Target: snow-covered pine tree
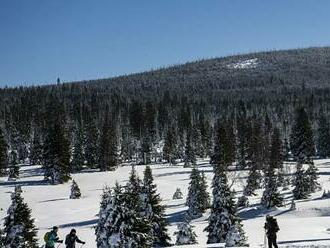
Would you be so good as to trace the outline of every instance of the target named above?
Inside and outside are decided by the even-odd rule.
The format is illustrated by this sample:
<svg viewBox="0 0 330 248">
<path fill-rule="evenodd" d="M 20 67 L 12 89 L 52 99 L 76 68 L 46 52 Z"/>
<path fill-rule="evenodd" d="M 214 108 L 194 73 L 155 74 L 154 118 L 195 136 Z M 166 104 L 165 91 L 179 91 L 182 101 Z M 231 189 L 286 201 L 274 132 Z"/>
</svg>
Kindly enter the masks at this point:
<svg viewBox="0 0 330 248">
<path fill-rule="evenodd" d="M 109 210 L 112 208 L 111 202 L 113 198 L 112 199 L 111 189 L 108 187 L 104 187 L 103 192 L 101 198 L 100 208 L 98 216 L 99 218 L 97 225 L 95 229 L 97 247 L 103 247 L 101 248 L 107 247 L 108 243 L 107 230 L 107 226 L 104 224 L 108 221 L 107 220 L 109 214 Z M 119 187 L 119 184 L 118 186 L 117 182 L 115 187 Z"/>
<path fill-rule="evenodd" d="M 191 225 L 190 224 L 188 220 L 185 220 L 185 221 L 179 224 L 178 227 L 178 231 L 177 231 L 173 234 L 176 235 L 176 245 L 182 245 L 197 244 L 197 236 L 195 232 L 193 230 L 193 226 Z"/>
<path fill-rule="evenodd" d="M 190 167 L 195 165 L 196 163 L 196 159 L 195 150 L 194 146 L 192 142 L 192 138 L 191 133 L 192 135 L 192 131 L 191 129 L 187 131 L 186 144 L 185 143 L 184 160 L 184 167 Z"/>
<path fill-rule="evenodd" d="M 238 198 L 237 202 L 236 206 L 237 204 L 237 207 L 248 207 L 249 205 L 249 201 L 248 197 L 243 194 L 243 195 Z"/>
<path fill-rule="evenodd" d="M 177 199 L 183 199 L 183 195 L 180 188 L 177 188 L 174 194 L 173 195 L 172 199 L 174 200 Z"/>
<path fill-rule="evenodd" d="M 86 166 L 89 168 L 98 168 L 99 156 L 99 132 L 93 119 L 89 116 L 87 120 L 84 122 L 85 126 L 84 127 L 86 136 L 85 141 L 86 142 L 84 146 L 85 148 L 85 152 Z"/>
<path fill-rule="evenodd" d="M 318 182 L 318 177 L 317 172 L 318 170 L 314 164 L 315 163 L 311 164 L 310 164 L 305 173 L 307 182 L 308 182 L 308 189 L 307 189 L 309 193 L 313 193 L 320 189 L 321 188 L 319 183 Z"/>
<path fill-rule="evenodd" d="M 295 158 L 297 162 L 297 168 L 295 177 L 294 186 L 295 187 L 293 191 L 295 199 L 303 199 L 308 197 L 309 193 L 315 191 L 318 186 L 317 179 L 317 169 L 314 165 L 312 160 L 312 156 L 315 155 L 315 150 L 313 137 L 313 133 L 309 119 L 307 114 L 304 108 L 300 108 L 296 110 L 294 122 L 291 133 L 291 149 Z M 309 164 L 309 169 L 308 174 L 304 172 L 302 164 Z"/>
<path fill-rule="evenodd" d="M 81 192 L 79 187 L 75 180 L 72 181 L 71 190 L 70 199 L 79 199 L 81 196 Z"/>
<path fill-rule="evenodd" d="M 206 210 L 209 206 L 209 196 L 207 191 L 207 187 L 206 183 L 205 176 L 200 173 L 198 169 L 194 166 L 191 171 L 190 178 L 190 182 L 188 190 L 188 194 L 186 202 L 186 204 L 188 207 L 187 213 L 190 219 L 191 218 L 198 218 L 202 216 L 202 215 Z"/>
<path fill-rule="evenodd" d="M 245 244 L 245 236 L 242 227 L 241 221 L 236 212 L 236 207 L 234 201 L 234 197 L 233 193 L 228 186 L 227 181 L 227 177 L 223 169 L 219 168 L 215 170 L 212 187 L 213 187 L 213 202 L 211 208 L 211 212 L 208 225 L 205 229 L 208 233 L 208 238 L 207 243 L 222 243 L 227 241 L 227 237 L 231 230 L 235 227 L 239 232 L 238 238 L 235 238 L 235 242 L 234 246 L 239 245 Z"/>
<path fill-rule="evenodd" d="M 7 212 L 7 217 L 5 217 L 4 228 L 5 237 L 4 238 L 4 248 L 18 248 L 22 247 L 31 248 L 38 248 L 37 237 L 37 230 L 34 224 L 34 220 L 31 216 L 31 211 L 28 206 L 24 201 L 21 195 L 20 190 L 15 190 L 11 197 L 12 202 Z"/>
<path fill-rule="evenodd" d="M 255 190 L 260 188 L 261 186 L 262 174 L 261 176 L 260 170 L 263 169 L 264 160 L 263 153 L 264 147 L 262 135 L 262 130 L 260 122 L 258 120 L 254 123 L 253 123 L 251 131 L 252 131 L 251 135 L 251 139 L 249 141 L 248 152 L 248 156 L 249 160 L 247 164 L 250 170 L 249 173 L 246 186 L 244 190 L 244 194 L 247 196 L 250 196 L 254 194 Z"/>
<path fill-rule="evenodd" d="M 74 133 L 73 144 L 73 149 L 71 165 L 71 171 L 73 172 L 81 171 L 85 163 L 85 146 L 84 148 L 85 142 L 85 136 L 81 124 L 77 124 L 77 126 Z"/>
<path fill-rule="evenodd" d="M 234 225 L 230 228 L 228 233 L 226 237 L 225 246 L 228 247 L 244 247 L 248 246 L 246 243 L 245 235 L 241 225 L 240 224 L 238 225 Z M 245 238 L 242 238 L 243 237 Z"/>
<path fill-rule="evenodd" d="M 42 159 L 43 149 L 41 139 L 39 132 L 40 131 L 34 130 L 34 132 L 31 146 L 30 150 L 29 159 L 30 165 L 39 165 L 42 163 Z"/>
<path fill-rule="evenodd" d="M 118 165 L 117 142 L 117 135 L 116 126 L 110 120 L 109 116 L 107 115 L 104 121 L 101 134 L 100 141 L 100 149 L 99 166 L 101 171 L 105 171 L 114 170 L 116 169 Z"/>
<path fill-rule="evenodd" d="M 290 207 L 290 210 L 296 210 L 296 205 L 294 199 L 292 199 Z"/>
<path fill-rule="evenodd" d="M 142 193 L 143 206 L 142 209 L 142 216 L 146 217 L 149 221 L 152 227 L 153 246 L 158 247 L 165 247 L 170 246 L 170 238 L 167 233 L 167 227 L 168 223 L 165 217 L 165 208 L 161 204 L 161 199 L 157 191 L 157 187 L 153 180 L 152 171 L 150 167 L 146 166 L 144 173 Z"/>
<path fill-rule="evenodd" d="M 110 200 L 107 204 L 105 215 L 101 216 L 96 230 L 97 242 L 97 248 L 116 248 L 120 247 L 135 248 L 135 247 L 148 248 L 152 245 L 151 227 L 148 221 L 144 218 L 132 208 L 131 197 L 131 192 L 124 191 L 117 183 L 113 190 Z"/>
<path fill-rule="evenodd" d="M 266 172 L 266 186 L 262 197 L 261 202 L 265 207 L 270 208 L 275 207 L 279 207 L 283 205 L 283 198 L 280 194 L 278 190 L 278 178 L 275 170 L 281 168 L 283 163 L 282 158 L 282 146 L 279 129 L 275 128 L 272 135 L 271 140 L 271 144 L 269 158 L 269 165 Z"/>
<path fill-rule="evenodd" d="M 48 117 L 46 124 L 46 136 L 44 140 L 43 159 L 43 163 L 45 171 L 44 173 L 45 179 L 50 181 L 53 184 L 66 183 L 70 178 L 70 147 L 69 142 L 66 136 L 63 105 L 58 102 L 59 101 L 54 99 L 49 103 L 48 110 Z"/>
<path fill-rule="evenodd" d="M 5 247 L 5 237 L 4 232 L 2 228 L 0 228 L 0 247 Z"/>
<path fill-rule="evenodd" d="M 165 137 L 165 141 L 163 149 L 163 154 L 164 158 L 167 162 L 171 164 L 175 164 L 176 155 L 177 151 L 177 141 L 175 135 L 175 129 L 170 127 L 168 129 Z"/>
<path fill-rule="evenodd" d="M 143 164 L 150 164 L 151 162 L 151 156 L 152 146 L 151 141 L 149 136 L 145 136 L 147 137 L 143 137 L 141 145 L 141 154 L 142 160 L 141 160 Z"/>
<path fill-rule="evenodd" d="M 238 167 L 243 168 L 245 168 L 247 163 L 247 155 L 248 145 L 250 133 L 250 129 L 249 124 L 250 124 L 247 118 L 246 108 L 243 102 L 241 101 L 240 101 L 238 106 L 237 117 L 236 115 L 237 136 L 237 149 Z"/>
<path fill-rule="evenodd" d="M 4 176 L 6 173 L 6 172 L 8 165 L 7 149 L 7 145 L 1 128 L 0 129 L 0 176 Z"/>
<path fill-rule="evenodd" d="M 11 166 L 10 166 L 9 170 L 8 181 L 14 181 L 18 179 L 19 179 L 19 166 L 17 165 L 13 165 Z"/>
<path fill-rule="evenodd" d="M 296 172 L 295 173 L 294 184 L 295 188 L 293 189 L 293 193 L 294 199 L 298 200 L 300 199 L 304 199 L 308 198 L 309 194 L 309 190 L 308 189 L 309 187 L 307 178 L 305 176 L 305 172 L 302 167 L 302 165 L 298 163 L 297 166 Z"/>
<path fill-rule="evenodd" d="M 326 158 L 330 156 L 330 141 L 329 143 L 330 137 L 330 127 L 329 123 L 325 117 L 324 113 L 322 112 L 320 116 L 318 121 L 317 138 L 317 143 L 316 141 L 317 149 L 317 155 L 322 158 Z"/>
</svg>

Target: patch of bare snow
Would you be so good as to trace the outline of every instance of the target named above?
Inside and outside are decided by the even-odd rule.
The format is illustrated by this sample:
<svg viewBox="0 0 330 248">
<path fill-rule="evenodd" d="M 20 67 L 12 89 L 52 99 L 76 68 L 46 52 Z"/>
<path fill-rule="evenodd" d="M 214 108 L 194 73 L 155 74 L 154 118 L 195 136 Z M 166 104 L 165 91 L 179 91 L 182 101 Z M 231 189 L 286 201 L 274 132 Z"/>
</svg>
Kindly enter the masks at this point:
<svg viewBox="0 0 330 248">
<path fill-rule="evenodd" d="M 238 62 L 234 63 L 231 63 L 227 65 L 228 68 L 233 69 L 249 69 L 256 68 L 258 66 L 259 62 L 258 63 L 258 58 L 254 58 L 252 59 L 242 60 Z"/>
</svg>

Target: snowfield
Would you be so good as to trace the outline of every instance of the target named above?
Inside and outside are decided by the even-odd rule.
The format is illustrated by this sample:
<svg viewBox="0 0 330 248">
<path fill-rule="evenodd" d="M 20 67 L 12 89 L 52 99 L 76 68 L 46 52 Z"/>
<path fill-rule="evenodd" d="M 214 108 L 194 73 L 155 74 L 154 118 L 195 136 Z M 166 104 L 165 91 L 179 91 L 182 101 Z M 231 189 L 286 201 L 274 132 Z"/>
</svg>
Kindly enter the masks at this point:
<svg viewBox="0 0 330 248">
<path fill-rule="evenodd" d="M 250 69 L 255 68 L 257 67 L 259 63 L 257 58 L 253 58 L 253 59 L 242 60 L 242 61 L 235 63 L 228 64 L 227 67 L 231 69 Z"/>
<path fill-rule="evenodd" d="M 61 185 L 49 185 L 43 181 L 42 169 L 38 166 L 23 166 L 20 172 L 21 178 L 15 182 L 7 181 L 7 178 L 0 178 L 0 212 L 1 224 L 6 214 L 7 209 L 10 204 L 10 194 L 14 189 L 14 185 L 22 185 L 24 199 L 32 210 L 32 214 L 36 221 L 36 225 L 39 229 L 40 246 L 43 242 L 43 235 L 53 226 L 57 224 L 60 228 L 59 235 L 62 239 L 72 228 L 76 228 L 78 236 L 87 243 L 84 248 L 96 248 L 95 242 L 94 227 L 97 223 L 100 199 L 104 185 L 113 186 L 117 180 L 121 184 L 126 184 L 131 167 L 127 166 L 119 167 L 116 171 L 108 172 L 89 171 L 75 174 L 71 176 L 78 184 L 82 193 L 82 199 L 69 199 L 71 182 Z M 330 247 L 330 198 L 321 198 L 324 189 L 330 191 L 330 160 L 316 160 L 316 164 L 319 169 L 319 181 L 323 189 L 313 195 L 308 199 L 296 202 L 296 210 L 290 210 L 292 196 L 291 189 L 282 192 L 286 200 L 284 207 L 268 211 L 259 205 L 262 191 L 258 191 L 258 195 L 249 198 L 251 207 L 240 209 L 240 214 L 243 219 L 243 223 L 250 247 L 263 247 L 264 239 L 264 231 L 263 227 L 266 214 L 276 215 L 280 228 L 278 239 L 280 247 L 314 247 L 320 248 Z M 169 230 L 173 244 L 175 240 L 173 234 L 176 230 L 178 224 L 183 218 L 186 208 L 184 204 L 188 189 L 190 168 L 184 168 L 181 164 L 174 166 L 156 164 L 151 166 L 156 184 L 166 209 L 167 218 L 170 223 Z M 203 217 L 194 220 L 192 224 L 197 235 L 199 244 L 192 246 L 179 246 L 182 247 L 223 247 L 220 245 L 206 246 L 207 233 L 203 231 L 207 224 L 208 212 Z M 228 174 L 229 182 L 237 193 L 237 197 L 241 195 L 247 172 L 231 170 Z M 207 177 L 210 192 L 211 181 L 213 176 L 212 168 L 207 161 L 199 161 L 199 169 L 204 171 Z M 171 200 L 177 187 L 181 188 L 185 199 L 179 200 Z M 145 166 L 135 166 L 141 178 Z M 295 167 L 291 164 L 287 164 L 288 168 Z"/>
</svg>

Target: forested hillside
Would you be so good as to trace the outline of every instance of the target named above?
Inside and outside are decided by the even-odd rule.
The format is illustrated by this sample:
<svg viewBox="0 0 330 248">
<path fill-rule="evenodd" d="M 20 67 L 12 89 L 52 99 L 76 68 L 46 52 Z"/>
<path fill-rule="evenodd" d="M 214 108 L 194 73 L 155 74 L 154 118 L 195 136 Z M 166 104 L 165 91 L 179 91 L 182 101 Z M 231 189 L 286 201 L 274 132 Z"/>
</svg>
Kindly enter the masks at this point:
<svg viewBox="0 0 330 248">
<path fill-rule="evenodd" d="M 49 154 L 57 154 L 66 171 L 77 171 L 85 167 L 99 168 L 103 170 L 114 169 L 120 162 L 131 161 L 147 164 L 150 160 L 175 162 L 180 159 L 184 161 L 187 143 L 191 142 L 197 157 L 209 157 L 213 148 L 215 125 L 219 123 L 231 128 L 233 133 L 233 141 L 237 146 L 237 159 L 243 165 L 249 156 L 250 144 L 253 139 L 259 139 L 266 142 L 275 126 L 279 129 L 281 139 L 285 145 L 283 149 L 285 156 L 289 156 L 290 133 L 296 109 L 301 108 L 305 109 L 311 122 L 318 155 L 325 157 L 330 154 L 329 149 L 322 140 L 330 132 L 328 123 L 330 102 L 330 47 L 266 52 L 204 60 L 143 73 L 107 79 L 67 83 L 58 82 L 50 86 L 6 88 L 0 90 L 0 124 L 4 137 L 1 142 L 7 148 L 9 165 L 25 162 L 33 164 L 42 163 L 46 168 L 55 158 Z M 62 144 L 57 148 L 53 144 Z M 2 164 L 2 170 L 8 165 Z"/>
</svg>

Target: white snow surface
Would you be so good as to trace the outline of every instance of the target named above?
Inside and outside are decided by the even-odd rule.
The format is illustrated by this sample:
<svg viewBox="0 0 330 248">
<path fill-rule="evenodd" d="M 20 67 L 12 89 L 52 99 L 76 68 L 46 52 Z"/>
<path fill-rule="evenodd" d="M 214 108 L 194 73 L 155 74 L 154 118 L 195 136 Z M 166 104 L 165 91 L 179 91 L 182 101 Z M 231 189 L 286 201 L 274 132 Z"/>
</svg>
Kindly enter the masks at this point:
<svg viewBox="0 0 330 248">
<path fill-rule="evenodd" d="M 227 65 L 228 68 L 233 69 L 249 69 L 256 68 L 258 66 L 259 62 L 258 63 L 258 58 L 254 58 L 252 59 L 242 60 L 238 62 L 234 63 L 231 63 Z"/>
<path fill-rule="evenodd" d="M 79 185 L 82 195 L 81 199 L 69 199 L 71 182 L 60 185 L 49 185 L 44 182 L 40 166 L 23 166 L 20 172 L 21 178 L 16 181 L 7 181 L 7 178 L 0 178 L 0 220 L 2 224 L 10 203 L 10 193 L 14 191 L 14 186 L 20 184 L 23 191 L 22 195 L 31 209 L 37 225 L 40 244 L 43 244 L 43 236 L 53 225 L 60 226 L 59 235 L 61 239 L 73 228 L 77 229 L 78 237 L 88 243 L 83 248 L 96 248 L 95 241 L 94 227 L 97 223 L 99 207 L 102 190 L 105 185 L 113 186 L 117 180 L 121 184 L 126 184 L 131 167 L 127 166 L 119 167 L 116 171 L 108 172 L 91 171 L 74 174 L 71 176 Z M 319 169 L 319 181 L 322 187 L 320 191 L 315 193 L 308 199 L 296 202 L 296 210 L 290 210 L 292 196 L 291 189 L 281 192 L 286 199 L 285 206 L 277 209 L 266 210 L 259 205 L 263 190 L 258 191 L 258 196 L 249 197 L 250 207 L 240 209 L 240 214 L 243 219 L 243 223 L 250 247 L 263 247 L 264 239 L 264 231 L 263 227 L 266 214 L 271 214 L 277 217 L 280 228 L 278 235 L 279 247 L 309 247 L 320 248 L 330 247 L 330 208 L 330 198 L 321 199 L 323 190 L 330 190 L 330 160 L 316 160 L 316 164 Z M 177 224 L 183 220 L 184 212 L 187 208 L 184 204 L 188 189 L 190 168 L 183 168 L 182 164 L 172 166 L 165 164 L 151 165 L 155 181 L 158 186 L 158 190 L 166 207 L 166 215 L 170 223 L 169 230 L 173 244 L 176 238 L 173 234 L 177 229 Z M 198 245 L 180 246 L 181 247 L 223 247 L 223 244 L 206 246 L 207 233 L 203 231 L 207 224 L 208 212 L 202 217 L 192 221 L 198 240 Z M 243 186 L 247 175 L 247 171 L 234 171 L 228 172 L 229 183 L 233 182 L 233 187 L 237 193 L 237 197 L 241 195 Z M 206 160 L 198 162 L 200 170 L 205 172 L 210 190 L 211 181 L 213 176 L 212 168 Z M 182 191 L 184 198 L 172 200 L 173 194 L 178 186 Z M 144 166 L 136 166 L 137 171 L 142 178 Z"/>
</svg>

